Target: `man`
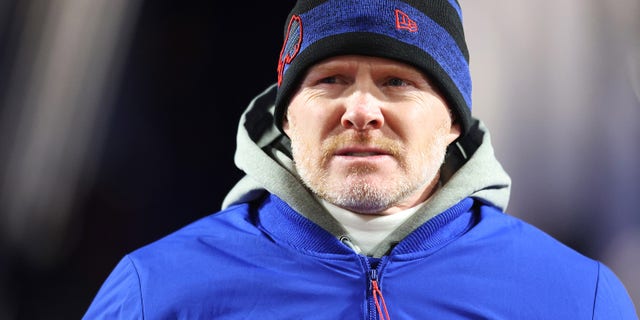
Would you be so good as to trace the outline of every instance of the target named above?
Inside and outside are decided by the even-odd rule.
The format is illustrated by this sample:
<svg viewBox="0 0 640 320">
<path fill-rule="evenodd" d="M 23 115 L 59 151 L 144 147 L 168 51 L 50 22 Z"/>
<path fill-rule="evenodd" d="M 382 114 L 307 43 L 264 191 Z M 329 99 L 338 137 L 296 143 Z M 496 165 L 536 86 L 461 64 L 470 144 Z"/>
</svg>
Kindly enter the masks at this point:
<svg viewBox="0 0 640 320">
<path fill-rule="evenodd" d="M 124 257 L 100 289 L 84 318 L 218 319 L 637 319 L 636 311 L 623 285 L 609 268 L 570 249 L 534 227 L 505 214 L 511 180 L 494 157 L 488 131 L 482 123 L 471 116 L 471 83 L 459 4 L 455 0 L 410 1 L 299 0 L 288 17 L 278 69 L 278 82 L 254 99 L 240 120 L 235 164 L 247 174 L 228 194 L 222 211 L 195 222 Z"/>
</svg>

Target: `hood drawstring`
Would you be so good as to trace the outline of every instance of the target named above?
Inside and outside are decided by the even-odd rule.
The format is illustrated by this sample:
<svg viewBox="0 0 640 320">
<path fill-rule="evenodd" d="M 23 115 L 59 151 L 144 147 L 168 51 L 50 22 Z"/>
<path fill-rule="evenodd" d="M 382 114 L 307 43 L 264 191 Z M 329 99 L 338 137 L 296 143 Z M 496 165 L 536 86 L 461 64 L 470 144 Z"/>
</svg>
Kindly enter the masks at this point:
<svg viewBox="0 0 640 320">
<path fill-rule="evenodd" d="M 384 298 L 376 280 L 372 280 L 373 296 L 374 301 L 379 315 L 381 320 L 390 320 L 390 319 L 387 307 Z"/>
</svg>

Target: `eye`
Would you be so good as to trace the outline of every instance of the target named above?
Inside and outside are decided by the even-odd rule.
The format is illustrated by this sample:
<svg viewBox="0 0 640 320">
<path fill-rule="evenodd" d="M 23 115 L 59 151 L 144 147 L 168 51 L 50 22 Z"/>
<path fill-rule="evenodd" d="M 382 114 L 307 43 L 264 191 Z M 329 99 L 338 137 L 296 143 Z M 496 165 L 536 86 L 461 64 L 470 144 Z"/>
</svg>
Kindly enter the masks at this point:
<svg viewBox="0 0 640 320">
<path fill-rule="evenodd" d="M 338 82 L 338 80 L 336 76 L 328 76 L 330 77 L 325 77 L 318 80 L 318 83 L 327 84 L 334 84 Z"/>
<path fill-rule="evenodd" d="M 386 80 L 385 85 L 395 87 L 399 87 L 411 85 L 410 84 L 409 82 L 405 80 L 400 78 L 394 77 L 395 78 L 390 78 Z"/>
<path fill-rule="evenodd" d="M 341 76 L 335 75 L 323 74 L 319 72 L 313 72 L 315 73 L 310 73 L 303 79 L 302 84 L 303 87 L 327 86 L 331 86 L 339 84 L 343 82 L 340 77 Z"/>
</svg>

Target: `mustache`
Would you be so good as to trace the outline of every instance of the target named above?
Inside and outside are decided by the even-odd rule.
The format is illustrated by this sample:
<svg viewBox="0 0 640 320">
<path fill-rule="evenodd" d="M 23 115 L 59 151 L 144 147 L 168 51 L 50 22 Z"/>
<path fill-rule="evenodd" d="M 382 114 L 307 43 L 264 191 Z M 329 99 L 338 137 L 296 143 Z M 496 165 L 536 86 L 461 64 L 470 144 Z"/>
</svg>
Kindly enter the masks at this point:
<svg viewBox="0 0 640 320">
<path fill-rule="evenodd" d="M 392 156 L 395 158 L 400 158 L 404 151 L 402 144 L 399 141 L 385 137 L 379 136 L 373 136 L 369 133 L 345 133 L 340 135 L 329 138 L 323 144 L 323 148 L 322 148 L 324 159 L 328 159 L 335 154 L 337 150 L 348 147 L 358 146 L 369 147 L 379 149 Z"/>
</svg>

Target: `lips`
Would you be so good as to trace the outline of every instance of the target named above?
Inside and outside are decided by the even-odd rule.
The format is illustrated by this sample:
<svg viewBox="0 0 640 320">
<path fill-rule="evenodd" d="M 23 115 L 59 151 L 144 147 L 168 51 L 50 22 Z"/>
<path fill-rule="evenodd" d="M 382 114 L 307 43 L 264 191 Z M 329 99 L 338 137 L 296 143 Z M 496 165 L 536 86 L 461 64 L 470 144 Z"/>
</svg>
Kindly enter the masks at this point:
<svg viewBox="0 0 640 320">
<path fill-rule="evenodd" d="M 334 154 L 338 156 L 355 157 L 366 157 L 381 156 L 390 155 L 390 153 L 385 150 L 379 148 L 365 147 L 344 147 L 346 148 L 341 148 L 337 150 Z"/>
<path fill-rule="evenodd" d="M 379 153 L 371 152 L 350 152 L 345 154 L 343 154 L 347 156 L 360 157 L 365 157 L 379 155 Z"/>
</svg>

